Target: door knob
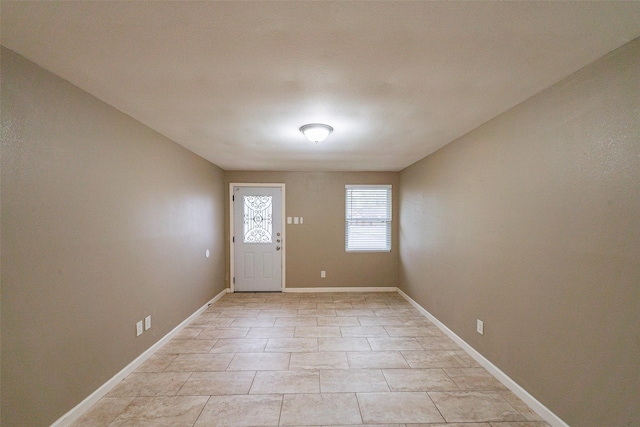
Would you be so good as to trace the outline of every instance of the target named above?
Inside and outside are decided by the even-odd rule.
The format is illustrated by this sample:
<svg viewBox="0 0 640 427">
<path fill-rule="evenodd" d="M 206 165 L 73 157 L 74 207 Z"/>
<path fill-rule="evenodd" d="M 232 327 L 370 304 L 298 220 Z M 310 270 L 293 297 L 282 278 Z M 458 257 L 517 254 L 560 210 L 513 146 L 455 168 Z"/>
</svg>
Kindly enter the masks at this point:
<svg viewBox="0 0 640 427">
<path fill-rule="evenodd" d="M 282 248 L 279 246 L 277 246 L 276 249 L 278 251 Z"/>
</svg>

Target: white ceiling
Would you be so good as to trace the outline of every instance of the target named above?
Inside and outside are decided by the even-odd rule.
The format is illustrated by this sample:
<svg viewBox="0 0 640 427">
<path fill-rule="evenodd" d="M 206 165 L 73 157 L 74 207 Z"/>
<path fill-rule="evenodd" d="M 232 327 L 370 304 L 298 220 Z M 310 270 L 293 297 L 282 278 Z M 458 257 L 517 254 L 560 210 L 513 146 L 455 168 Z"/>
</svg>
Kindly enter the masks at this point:
<svg viewBox="0 0 640 427">
<path fill-rule="evenodd" d="M 176 1 L 172 2 L 58 1 L 32 2 L 1 1 L 2 44 L 83 89 L 221 167 L 228 170 L 398 171 L 625 43 L 640 36 L 640 1 L 606 2 L 404 2 L 390 1 L 314 2 Z M 308 142 L 297 128 L 313 121 L 332 125 L 336 131 L 322 144 Z"/>
</svg>

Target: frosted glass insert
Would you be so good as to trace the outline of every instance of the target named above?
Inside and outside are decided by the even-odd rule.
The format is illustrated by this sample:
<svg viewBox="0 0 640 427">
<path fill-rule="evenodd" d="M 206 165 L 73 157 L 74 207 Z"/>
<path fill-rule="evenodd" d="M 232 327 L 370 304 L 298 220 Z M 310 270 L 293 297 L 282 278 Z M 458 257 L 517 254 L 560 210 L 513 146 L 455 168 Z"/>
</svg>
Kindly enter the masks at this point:
<svg viewBox="0 0 640 427">
<path fill-rule="evenodd" d="M 272 243 L 272 196 L 243 196 L 244 214 L 244 237 L 243 239 L 244 243 Z"/>
</svg>

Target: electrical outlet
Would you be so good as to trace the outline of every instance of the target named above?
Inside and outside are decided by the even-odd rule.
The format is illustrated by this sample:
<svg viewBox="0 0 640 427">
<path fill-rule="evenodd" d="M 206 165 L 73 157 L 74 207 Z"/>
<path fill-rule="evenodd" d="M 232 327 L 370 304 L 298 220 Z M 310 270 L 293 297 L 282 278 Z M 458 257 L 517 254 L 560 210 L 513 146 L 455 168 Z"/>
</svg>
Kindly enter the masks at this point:
<svg viewBox="0 0 640 427">
<path fill-rule="evenodd" d="M 144 326 L 145 330 L 147 330 L 151 328 L 151 317 L 150 315 L 145 318 L 145 322 Z"/>
<path fill-rule="evenodd" d="M 140 336 L 143 332 L 143 323 L 144 322 L 140 321 L 136 323 L 136 336 Z"/>
<path fill-rule="evenodd" d="M 484 322 L 479 319 L 477 319 L 477 332 L 482 335 L 483 335 L 483 329 L 484 329 L 483 325 L 485 325 L 482 323 Z"/>
<path fill-rule="evenodd" d="M 326 278 L 326 271 L 322 270 L 324 271 L 321 271 L 321 278 Z"/>
</svg>

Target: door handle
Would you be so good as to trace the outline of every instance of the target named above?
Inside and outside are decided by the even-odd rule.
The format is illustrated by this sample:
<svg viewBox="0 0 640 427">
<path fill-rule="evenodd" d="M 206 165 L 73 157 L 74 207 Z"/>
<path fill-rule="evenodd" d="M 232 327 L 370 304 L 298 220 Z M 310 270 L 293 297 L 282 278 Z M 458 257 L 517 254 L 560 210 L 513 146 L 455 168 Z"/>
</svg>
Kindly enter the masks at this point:
<svg viewBox="0 0 640 427">
<path fill-rule="evenodd" d="M 276 247 L 276 251 L 278 251 L 282 248 L 279 246 L 278 246 Z"/>
</svg>

